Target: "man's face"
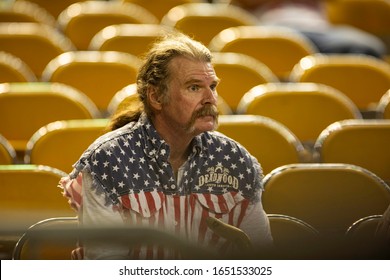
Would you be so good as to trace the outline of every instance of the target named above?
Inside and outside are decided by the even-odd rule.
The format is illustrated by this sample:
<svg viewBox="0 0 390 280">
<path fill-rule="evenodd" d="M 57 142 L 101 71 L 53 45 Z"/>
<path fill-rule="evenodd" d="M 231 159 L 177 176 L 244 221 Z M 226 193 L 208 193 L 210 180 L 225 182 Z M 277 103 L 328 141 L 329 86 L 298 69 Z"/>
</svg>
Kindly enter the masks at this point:
<svg viewBox="0 0 390 280">
<path fill-rule="evenodd" d="M 176 57 L 169 64 L 171 76 L 168 82 L 168 102 L 162 106 L 159 120 L 165 122 L 165 125 L 177 130 L 181 130 L 185 133 L 193 135 L 216 129 L 218 111 L 216 106 L 217 102 L 217 96 L 216 87 L 218 83 L 218 79 L 215 73 L 213 66 L 209 63 L 193 60 L 183 57 Z"/>
</svg>

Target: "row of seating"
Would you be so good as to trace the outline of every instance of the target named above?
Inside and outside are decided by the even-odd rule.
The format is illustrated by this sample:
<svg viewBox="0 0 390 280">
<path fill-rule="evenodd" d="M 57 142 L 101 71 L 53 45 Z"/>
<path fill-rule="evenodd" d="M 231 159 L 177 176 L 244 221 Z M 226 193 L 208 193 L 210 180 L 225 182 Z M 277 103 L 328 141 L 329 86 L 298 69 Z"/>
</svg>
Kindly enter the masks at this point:
<svg viewBox="0 0 390 280">
<path fill-rule="evenodd" d="M 286 79 L 293 66 L 304 56 L 316 53 L 315 47 L 303 36 L 287 28 L 258 26 L 258 21 L 248 12 L 236 6 L 217 3 L 189 3 L 173 7 L 160 21 L 144 14 L 148 12 L 140 6 L 129 1 L 83 1 L 72 5 L 62 12 L 58 18 L 56 26 L 47 26 L 47 30 L 51 28 L 56 37 L 62 35 L 67 44 L 62 44 L 61 48 L 84 50 L 98 50 L 119 44 L 121 49 L 130 45 L 125 37 L 132 37 L 133 41 L 141 39 L 143 44 L 152 40 L 165 29 L 178 29 L 193 36 L 207 45 L 214 51 L 234 51 L 238 49 L 258 59 L 270 67 L 279 78 Z M 140 25 L 141 29 L 147 30 L 144 35 L 135 25 Z M 117 25 L 128 25 L 128 28 L 117 28 Z M 156 26 L 151 29 L 147 25 Z M 24 28 L 29 23 L 23 23 Z M 47 37 L 49 31 L 45 31 Z M 56 42 L 58 48 L 60 44 Z"/>
<path fill-rule="evenodd" d="M 358 229 L 364 220 L 377 220 L 390 203 L 390 187 L 382 180 L 371 172 L 358 166 L 347 164 L 307 164 L 288 164 L 276 169 L 264 178 L 264 191 L 262 197 L 264 208 L 270 218 L 271 228 L 275 240 L 276 254 L 272 257 L 293 258 L 335 258 L 367 256 L 361 251 L 343 251 L 348 247 L 344 238 L 346 233 L 357 240 L 359 236 Z M 70 249 L 75 249 L 77 236 L 68 229 L 76 230 L 77 224 L 74 214 L 56 186 L 63 173 L 51 167 L 34 165 L 0 165 L 0 177 L 2 193 L 0 208 L 3 227 L 1 232 L 0 243 L 9 243 L 8 252 L 0 250 L 3 255 L 10 253 L 18 240 L 13 257 L 17 259 L 40 259 L 53 258 L 66 259 L 70 257 Z M 56 242 L 60 247 L 66 236 L 73 242 L 67 243 L 66 255 L 54 250 Z M 45 241 L 52 246 L 52 250 L 41 250 L 39 246 L 30 251 L 32 244 L 30 238 L 38 244 Z M 365 238 L 373 238 L 375 224 L 371 224 L 370 230 L 364 232 Z M 39 232 L 39 229 L 53 229 L 52 224 L 57 227 L 57 231 Z M 34 231 L 40 233 L 34 236 Z M 67 228 L 61 228 L 65 224 Z"/>
<path fill-rule="evenodd" d="M 221 80 L 218 90 L 220 95 L 224 98 L 233 111 L 236 112 L 239 101 L 248 90 L 257 85 L 269 82 L 310 82 L 321 83 L 335 88 L 347 96 L 363 112 L 370 112 L 377 104 L 385 92 L 390 89 L 390 64 L 372 57 L 357 55 L 331 55 L 315 54 L 303 57 L 292 69 L 288 80 L 281 80 L 267 64 L 262 63 L 259 56 L 279 57 L 260 52 L 257 58 L 247 55 L 244 50 L 235 49 L 234 52 L 214 51 L 214 67 Z M 70 51 L 59 54 L 48 61 L 40 60 L 38 64 L 34 62 L 40 58 L 33 55 L 29 63 L 35 66 L 35 71 L 24 62 L 9 53 L 0 52 L 0 68 L 4 71 L 0 78 L 0 82 L 33 82 L 40 81 L 65 83 L 78 89 L 90 97 L 100 110 L 104 111 L 115 92 L 127 85 L 135 82 L 138 69 L 141 63 L 140 58 L 135 55 L 125 52 L 120 48 L 102 51 Z M 37 71 L 41 73 L 39 78 L 33 73 Z M 0 49 L 4 49 L 4 45 L 0 45 Z"/>
<path fill-rule="evenodd" d="M 297 218 L 288 215 L 276 214 L 267 214 L 269 220 L 274 242 L 274 251 L 258 256 L 280 259 L 288 259 L 337 258 L 360 259 L 383 258 L 389 255 L 375 246 L 375 229 L 382 215 L 372 215 L 361 218 L 356 221 L 349 227 L 345 233 L 344 247 L 337 244 L 339 251 L 335 250 L 336 244 L 331 244 L 328 242 L 324 245 L 317 230 L 309 224 Z M 26 230 L 15 246 L 12 252 L 12 259 L 17 260 L 69 260 L 83 232 L 78 226 L 78 222 L 76 217 L 71 216 L 69 217 L 55 217 L 42 220 L 34 224 Z M 150 236 L 150 233 L 155 236 L 160 236 L 160 233 L 154 230 L 139 228 L 129 229 L 127 233 L 130 240 L 129 244 L 142 244 L 150 241 L 156 243 L 160 241 L 155 238 L 150 240 L 144 236 Z M 181 241 L 172 236 L 169 236 L 174 244 Z M 333 245 L 332 252 L 328 247 L 327 252 L 323 249 L 328 245 Z M 102 232 L 104 229 L 97 229 Z M 84 235 L 88 234 L 84 231 Z M 162 245 L 170 245 L 166 243 Z"/>
</svg>

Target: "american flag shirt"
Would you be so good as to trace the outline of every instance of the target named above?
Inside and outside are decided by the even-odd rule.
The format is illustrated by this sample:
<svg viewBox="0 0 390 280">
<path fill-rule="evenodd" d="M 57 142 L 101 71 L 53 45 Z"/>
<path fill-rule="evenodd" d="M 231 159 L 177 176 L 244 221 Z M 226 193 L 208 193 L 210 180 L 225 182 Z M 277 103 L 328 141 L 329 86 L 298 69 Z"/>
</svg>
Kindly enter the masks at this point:
<svg viewBox="0 0 390 280">
<path fill-rule="evenodd" d="M 272 241 L 268 221 L 261 205 L 262 173 L 259 163 L 238 143 L 218 132 L 205 132 L 195 137 L 191 144 L 191 152 L 185 164 L 180 169 L 177 179 L 169 162 L 170 147 L 159 135 L 151 122 L 144 114 L 139 120 L 102 136 L 93 143 L 75 164 L 75 168 L 70 177 L 75 179 L 82 171 L 83 177 L 90 178 L 91 183 L 83 182 L 84 196 L 86 189 L 84 184 L 89 184 L 93 194 L 103 199 L 105 205 L 111 216 L 117 215 L 124 224 L 155 227 L 209 248 L 214 247 L 221 253 L 228 251 L 230 244 L 227 240 L 217 235 L 206 226 L 205 218 L 212 216 L 246 231 L 254 244 L 267 245 Z M 155 246 L 142 246 L 130 249 L 131 258 L 151 259 L 172 258 L 178 257 L 175 252 Z M 84 212 L 83 220 L 94 221 L 93 217 L 89 219 L 84 215 L 100 215 L 96 209 Z M 88 207 L 84 203 L 83 208 Z"/>
</svg>

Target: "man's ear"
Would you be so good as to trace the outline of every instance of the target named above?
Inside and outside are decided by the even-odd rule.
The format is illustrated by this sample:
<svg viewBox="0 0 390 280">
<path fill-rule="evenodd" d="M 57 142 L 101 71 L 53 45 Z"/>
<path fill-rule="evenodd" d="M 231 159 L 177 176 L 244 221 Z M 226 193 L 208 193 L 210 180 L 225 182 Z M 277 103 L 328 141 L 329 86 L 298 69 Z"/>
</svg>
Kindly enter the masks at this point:
<svg viewBox="0 0 390 280">
<path fill-rule="evenodd" d="M 147 97 L 149 101 L 149 104 L 156 110 L 161 110 L 162 106 L 161 98 L 156 87 L 150 86 L 148 89 L 147 93 Z"/>
</svg>

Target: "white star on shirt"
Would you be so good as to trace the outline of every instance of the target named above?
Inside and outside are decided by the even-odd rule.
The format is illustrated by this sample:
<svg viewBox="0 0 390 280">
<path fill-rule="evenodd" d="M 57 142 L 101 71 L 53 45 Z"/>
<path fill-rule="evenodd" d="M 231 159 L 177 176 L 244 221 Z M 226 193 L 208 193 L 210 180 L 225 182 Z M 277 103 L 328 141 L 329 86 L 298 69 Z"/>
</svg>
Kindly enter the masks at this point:
<svg viewBox="0 0 390 280">
<path fill-rule="evenodd" d="M 108 167 L 109 166 L 109 162 L 107 161 L 106 160 L 103 164 L 104 167 Z"/>
<path fill-rule="evenodd" d="M 119 181 L 118 187 L 123 188 L 125 184 L 124 184 L 122 180 L 120 183 Z"/>
<path fill-rule="evenodd" d="M 102 180 L 107 180 L 108 175 L 104 173 L 102 176 Z"/>
<path fill-rule="evenodd" d="M 119 169 L 119 168 L 116 164 L 113 168 L 113 170 L 117 172 Z"/>
<path fill-rule="evenodd" d="M 140 177 L 138 173 L 135 173 L 133 176 L 134 179 L 138 180 L 139 176 Z"/>
</svg>

